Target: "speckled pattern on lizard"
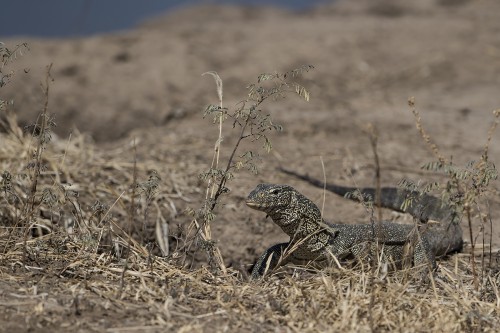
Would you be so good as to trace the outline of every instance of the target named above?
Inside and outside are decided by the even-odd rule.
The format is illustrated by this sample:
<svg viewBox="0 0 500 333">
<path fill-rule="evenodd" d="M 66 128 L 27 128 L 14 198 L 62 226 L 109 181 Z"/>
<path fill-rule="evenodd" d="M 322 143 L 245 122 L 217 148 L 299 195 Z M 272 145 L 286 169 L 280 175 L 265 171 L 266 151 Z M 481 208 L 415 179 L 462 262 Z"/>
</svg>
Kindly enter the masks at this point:
<svg viewBox="0 0 500 333">
<path fill-rule="evenodd" d="M 246 202 L 249 207 L 265 212 L 290 238 L 289 242 L 273 245 L 260 256 L 252 270 L 251 277 L 255 279 L 261 277 L 274 268 L 288 263 L 301 264 L 312 264 L 317 267 L 323 267 L 329 265 L 334 257 L 338 260 L 349 258 L 371 262 L 375 254 L 380 254 L 383 261 L 390 263 L 392 267 L 397 268 L 406 267 L 409 263 L 414 266 L 427 265 L 431 270 L 436 267 L 435 256 L 458 250 L 462 247 L 462 233 L 457 224 L 451 231 L 439 225 L 431 226 L 422 231 L 410 224 L 406 225 L 388 222 L 358 225 L 331 224 L 323 220 L 320 210 L 312 201 L 290 186 L 274 184 L 259 184 L 249 195 Z M 452 236 L 446 245 L 436 243 L 439 238 L 434 236 L 452 232 Z"/>
</svg>

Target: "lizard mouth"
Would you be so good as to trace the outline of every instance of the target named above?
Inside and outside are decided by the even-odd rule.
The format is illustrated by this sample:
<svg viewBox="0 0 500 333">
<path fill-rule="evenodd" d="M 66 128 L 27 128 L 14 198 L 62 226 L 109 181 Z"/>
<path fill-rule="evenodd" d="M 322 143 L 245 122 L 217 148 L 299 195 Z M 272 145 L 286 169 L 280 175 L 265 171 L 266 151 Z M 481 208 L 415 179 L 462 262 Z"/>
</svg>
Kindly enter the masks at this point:
<svg viewBox="0 0 500 333">
<path fill-rule="evenodd" d="M 247 206 L 254 209 L 258 209 L 260 206 L 259 204 L 253 201 L 249 200 L 247 200 L 246 203 Z"/>
</svg>

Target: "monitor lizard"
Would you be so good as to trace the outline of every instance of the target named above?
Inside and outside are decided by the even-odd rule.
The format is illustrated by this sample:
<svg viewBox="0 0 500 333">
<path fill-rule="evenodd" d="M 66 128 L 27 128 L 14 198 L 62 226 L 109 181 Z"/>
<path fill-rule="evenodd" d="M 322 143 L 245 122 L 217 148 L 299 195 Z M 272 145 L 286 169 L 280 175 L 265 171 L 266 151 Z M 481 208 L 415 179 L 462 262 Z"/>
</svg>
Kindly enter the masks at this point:
<svg viewBox="0 0 500 333">
<path fill-rule="evenodd" d="M 267 271 L 288 263 L 301 264 L 313 264 L 318 267 L 328 266 L 334 258 L 338 260 L 350 258 L 371 262 L 378 253 L 384 261 L 389 263 L 395 268 L 426 265 L 432 270 L 436 268 L 435 256 L 458 250 L 462 247 L 462 232 L 459 225 L 454 223 L 427 225 L 421 230 L 414 225 L 385 222 L 353 225 L 331 224 L 323 220 L 320 209 L 309 199 L 289 185 L 269 184 L 259 184 L 248 196 L 246 203 L 251 208 L 265 212 L 290 238 L 289 242 L 273 245 L 260 256 L 252 269 L 251 276 L 254 279 L 264 276 Z M 420 215 L 426 218 L 433 219 L 446 212 L 438 209 L 436 214 Z M 395 194 L 386 189 L 382 193 L 386 193 Z M 456 216 L 451 213 L 447 216 Z"/>
</svg>

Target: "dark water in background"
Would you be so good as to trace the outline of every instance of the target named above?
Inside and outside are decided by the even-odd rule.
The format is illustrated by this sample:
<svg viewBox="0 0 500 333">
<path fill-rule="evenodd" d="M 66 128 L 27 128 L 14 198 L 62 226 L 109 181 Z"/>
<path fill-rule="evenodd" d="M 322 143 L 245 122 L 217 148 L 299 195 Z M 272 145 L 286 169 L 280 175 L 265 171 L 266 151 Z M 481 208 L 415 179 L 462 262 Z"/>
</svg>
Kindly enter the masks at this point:
<svg viewBox="0 0 500 333">
<path fill-rule="evenodd" d="M 52 37 L 86 36 L 106 32 L 110 32 L 130 28 L 150 17 L 160 15 L 179 7 L 207 3 L 226 3 L 238 5 L 269 5 L 278 6 L 294 10 L 304 10 L 327 0 L 321 0 L 214 0 L 210 1 L 202 0 L 109 0 L 1 0 L 0 5 L 0 37 L 27 36 Z"/>
</svg>

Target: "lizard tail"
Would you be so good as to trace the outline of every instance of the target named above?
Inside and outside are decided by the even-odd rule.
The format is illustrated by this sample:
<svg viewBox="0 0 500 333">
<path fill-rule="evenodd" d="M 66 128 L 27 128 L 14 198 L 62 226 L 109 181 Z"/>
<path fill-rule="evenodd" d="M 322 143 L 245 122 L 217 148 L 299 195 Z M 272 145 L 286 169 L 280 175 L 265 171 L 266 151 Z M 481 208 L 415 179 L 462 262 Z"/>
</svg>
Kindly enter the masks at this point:
<svg viewBox="0 0 500 333">
<path fill-rule="evenodd" d="M 380 198 L 376 199 L 376 188 L 360 188 L 337 185 L 332 183 L 325 183 L 306 174 L 301 174 L 284 168 L 280 168 L 281 171 L 287 174 L 303 180 L 317 187 L 322 188 L 339 195 L 344 196 L 348 193 L 358 190 L 362 193 L 364 197 L 368 197 L 377 205 L 379 201 L 381 207 L 400 212 L 407 213 L 423 222 L 431 220 L 441 220 L 452 217 L 454 211 L 448 207 L 439 199 L 431 195 L 421 193 L 393 187 L 382 187 L 380 190 Z M 350 195 L 349 199 L 359 201 L 356 197 Z M 405 202 L 410 198 L 411 204 L 405 206 Z"/>
</svg>

